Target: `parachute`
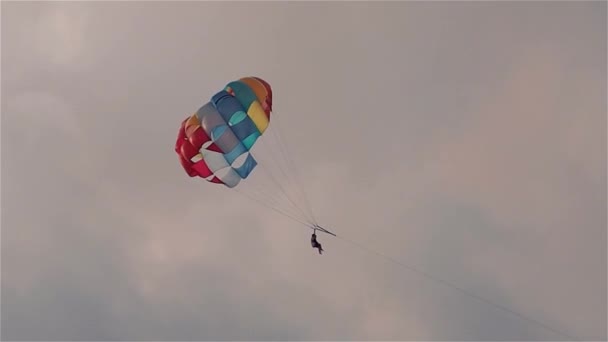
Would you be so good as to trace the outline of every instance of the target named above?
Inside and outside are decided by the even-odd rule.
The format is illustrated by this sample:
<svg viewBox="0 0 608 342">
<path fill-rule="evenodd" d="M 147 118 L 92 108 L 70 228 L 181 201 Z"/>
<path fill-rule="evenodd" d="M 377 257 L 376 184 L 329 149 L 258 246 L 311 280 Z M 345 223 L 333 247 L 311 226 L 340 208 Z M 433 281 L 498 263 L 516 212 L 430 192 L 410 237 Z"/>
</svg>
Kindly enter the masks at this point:
<svg viewBox="0 0 608 342">
<path fill-rule="evenodd" d="M 249 77 L 228 84 L 225 89 L 214 95 L 211 100 L 204 105 L 195 113 L 183 121 L 179 131 L 175 149 L 179 156 L 182 166 L 191 177 L 197 176 L 205 179 L 209 182 L 223 184 L 230 188 L 237 186 L 239 182 L 250 174 L 257 165 L 257 161 L 253 158 L 249 151 L 256 141 L 269 126 L 272 98 L 271 86 L 259 78 Z M 240 165 L 236 167 L 236 161 L 243 155 L 247 156 Z"/>
<path fill-rule="evenodd" d="M 310 228 L 333 234 L 317 224 L 312 209 L 302 189 L 297 182 L 295 166 L 281 137 L 272 104 L 273 92 L 269 83 L 258 77 L 244 77 L 230 82 L 215 94 L 193 114 L 182 120 L 175 145 L 175 151 L 184 170 L 191 177 L 203 178 L 208 182 L 224 186 L 243 194 L 261 204 Z"/>
</svg>

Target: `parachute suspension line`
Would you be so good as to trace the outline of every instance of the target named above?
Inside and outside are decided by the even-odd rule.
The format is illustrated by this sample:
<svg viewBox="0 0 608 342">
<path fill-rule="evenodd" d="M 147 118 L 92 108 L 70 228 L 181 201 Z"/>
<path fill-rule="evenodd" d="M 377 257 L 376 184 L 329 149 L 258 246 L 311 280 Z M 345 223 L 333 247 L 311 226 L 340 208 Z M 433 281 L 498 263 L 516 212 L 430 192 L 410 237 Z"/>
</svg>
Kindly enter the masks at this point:
<svg viewBox="0 0 608 342">
<path fill-rule="evenodd" d="M 273 175 L 264 164 L 257 155 L 253 156 L 261 163 L 258 163 L 258 172 L 252 177 L 257 178 L 252 182 L 257 182 L 263 180 L 270 184 L 263 185 L 265 186 L 260 185 L 259 193 L 263 195 L 262 198 L 266 203 L 290 212 L 293 216 L 297 216 L 303 220 L 308 221 L 305 215 L 303 215 L 300 209 L 293 205 L 291 205 L 281 189 L 281 185 L 275 180 Z M 243 186 L 240 190 L 244 190 L 247 187 Z M 248 181 L 243 183 L 250 183 L 249 179 Z"/>
<path fill-rule="evenodd" d="M 284 192 L 282 193 L 276 189 L 278 186 L 280 189 L 280 184 L 276 184 L 276 182 L 272 183 L 266 190 L 271 190 L 275 187 L 275 192 L 276 193 L 267 195 L 267 204 L 274 205 L 277 209 L 281 209 L 303 221 L 309 222 L 309 220 L 302 212 L 299 208 L 294 205 L 290 205 L 288 200 L 285 200 Z M 272 174 L 270 172 L 267 168 L 263 166 L 264 164 L 260 162 L 260 169 L 257 176 L 261 176 L 264 175 L 266 179 L 272 178 Z"/>
<path fill-rule="evenodd" d="M 258 172 L 249 176 L 257 179 L 252 182 L 253 179 L 244 180 L 241 185 L 233 188 L 236 192 L 263 206 L 268 208 L 308 228 L 313 228 L 317 225 L 313 223 L 313 219 L 306 214 L 302 207 L 296 204 L 284 187 L 277 179 L 272 171 L 264 165 L 268 162 L 267 158 L 271 159 L 279 168 L 286 177 L 286 181 L 289 185 L 288 171 L 283 171 L 284 169 L 279 161 L 272 156 L 281 156 L 277 153 L 269 153 L 273 144 L 264 142 L 270 135 L 264 134 L 259 140 L 255 147 L 262 148 L 265 153 L 250 150 L 249 152 L 258 162 Z M 257 184 L 258 181 L 272 182 L 267 187 L 262 184 Z M 272 189 L 278 192 L 273 194 Z M 274 143 L 280 145 L 276 140 Z M 269 127 L 270 131 L 273 128 Z M 287 201 L 281 200 L 286 199 Z"/>
<path fill-rule="evenodd" d="M 396 265 L 429 279 L 444 286 L 455 290 L 478 301 L 515 316 L 523 320 L 541 327 L 548 331 L 572 341 L 579 341 L 577 339 L 564 332 L 551 327 L 533 318 L 528 317 L 509 308 L 503 305 L 498 304 L 485 298 L 475 294 L 465 289 L 412 266 L 406 264 L 389 256 L 376 251 L 364 245 L 337 235 L 333 235 L 337 238 L 343 241 L 395 264 Z"/>
<path fill-rule="evenodd" d="M 267 207 L 271 207 L 276 210 L 281 211 L 282 214 L 287 214 L 301 221 L 308 221 L 298 210 L 282 199 L 281 193 L 277 190 L 278 184 L 269 182 L 272 177 L 270 173 L 259 156 L 253 156 L 259 162 L 257 172 L 250 174 L 249 179 L 244 180 L 236 187 L 232 189 L 243 194 L 259 203 L 263 203 Z"/>
<path fill-rule="evenodd" d="M 278 150 L 277 156 L 282 157 L 281 160 L 284 161 L 284 166 L 287 171 L 285 174 L 288 184 L 290 184 L 290 189 L 294 192 L 293 194 L 294 198 L 297 198 L 299 203 L 304 209 L 307 213 L 311 219 L 311 222 L 316 223 L 314 217 L 314 216 L 306 205 L 306 202 L 302 199 L 300 190 L 299 185 L 293 178 L 295 177 L 295 167 L 291 167 L 288 157 L 290 153 L 286 153 L 286 147 L 283 142 L 280 138 L 280 132 L 281 128 L 279 123 L 280 119 L 279 120 L 280 114 L 275 113 L 274 117 L 275 123 L 275 129 L 269 134 L 277 143 L 279 152 Z"/>
<path fill-rule="evenodd" d="M 294 187 L 299 191 L 300 195 L 304 200 L 305 205 L 308 210 L 309 214 L 312 218 L 315 225 L 318 225 L 318 222 L 316 221 L 314 213 L 306 195 L 305 191 L 300 180 L 299 171 L 294 162 L 292 158 L 288 152 L 288 147 L 284 141 L 280 133 L 281 127 L 276 133 L 278 137 L 280 147 L 284 157 L 287 161 L 288 165 L 293 171 L 293 176 L 298 186 Z M 278 125 L 280 128 L 280 120 L 278 120 Z"/>
<path fill-rule="evenodd" d="M 266 189 L 261 188 L 256 182 L 242 182 L 244 183 L 236 190 L 260 203 L 263 203 L 267 206 L 273 207 L 284 212 L 286 214 L 302 219 L 300 214 L 290 206 L 285 207 L 280 204 L 284 204 L 284 203 L 271 194 L 268 193 Z"/>
<path fill-rule="evenodd" d="M 299 223 L 304 226 L 309 228 L 313 227 L 309 224 L 289 214 L 284 212 L 281 210 L 274 207 L 270 206 L 264 202 L 260 201 L 257 199 L 235 188 L 233 188 L 236 192 L 247 197 L 248 198 L 258 203 L 267 207 L 284 216 L 289 218 L 298 223 Z"/>
<path fill-rule="evenodd" d="M 280 143 L 276 138 L 274 131 L 279 128 L 275 127 L 270 127 L 271 132 L 267 135 L 267 139 L 270 139 L 268 144 L 271 146 L 273 160 L 276 164 L 281 172 L 283 182 L 285 183 L 284 193 L 289 199 L 291 203 L 295 206 L 301 211 L 303 215 L 307 216 L 311 223 L 313 222 L 313 217 L 308 213 L 306 211 L 301 202 L 293 192 L 295 185 L 291 180 L 289 175 L 291 171 L 290 171 L 285 158 L 280 158 L 283 156 L 281 152 Z M 272 146 L 274 142 L 279 147 Z M 273 143 L 270 143 L 271 139 Z"/>
<path fill-rule="evenodd" d="M 298 186 L 294 187 L 300 192 L 301 197 L 303 197 L 305 205 L 308 211 L 308 214 L 311 216 L 313 224 L 318 225 L 318 223 L 315 218 L 314 212 L 309 202 L 305 192 L 300 181 L 299 177 L 298 170 L 288 152 L 288 147 L 284 141 L 282 137 L 280 132 L 282 129 L 280 122 L 281 115 L 274 111 L 274 121 L 277 123 L 278 129 L 270 133 L 272 134 L 276 134 L 279 144 L 279 148 L 283 157 L 287 162 L 287 167 L 292 169 L 290 173 L 293 175 Z"/>
<path fill-rule="evenodd" d="M 265 137 L 268 140 L 269 150 L 272 150 L 272 160 L 277 166 L 283 176 L 283 179 L 285 183 L 285 188 L 282 187 L 283 192 L 288 198 L 292 204 L 302 211 L 303 215 L 307 215 L 306 211 L 302 208 L 302 204 L 297 202 L 297 197 L 292 193 L 294 185 L 289 176 L 290 172 L 288 165 L 284 156 L 282 153 L 281 145 L 277 138 L 275 131 L 279 128 L 274 126 L 269 128 L 269 132 L 265 132 L 267 133 Z M 308 214 L 308 218 L 312 223 L 312 217 Z M 273 145 L 279 145 L 277 147 Z"/>
<path fill-rule="evenodd" d="M 299 211 L 303 219 L 312 224 L 314 223 L 314 217 L 305 211 L 302 205 L 298 203 L 289 190 L 295 187 L 290 181 L 288 167 L 286 162 L 280 163 L 286 160 L 285 155 L 276 151 L 275 149 L 280 149 L 281 145 L 276 138 L 276 134 L 272 134 L 278 128 L 271 124 L 266 132 L 259 138 L 258 142 L 250 152 L 258 162 L 259 161 L 258 165 L 262 172 L 267 174 L 276 187 L 280 188 L 280 193 L 292 204 L 295 211 Z M 274 169 L 276 165 L 280 172 L 275 173 Z M 284 181 L 280 178 L 281 173 L 284 177 Z M 267 161 L 266 162 L 265 158 L 271 159 Z M 265 165 L 268 161 L 269 166 Z M 269 135 L 268 130 L 271 131 Z M 278 147 L 274 145 L 279 145 Z"/>
<path fill-rule="evenodd" d="M 268 174 L 275 185 L 279 187 L 280 191 L 285 195 L 287 199 L 302 215 L 308 221 L 312 222 L 311 218 L 307 216 L 306 212 L 302 208 L 296 204 L 292 198 L 290 197 L 288 192 L 285 188 L 277 178 L 274 173 L 265 166 L 266 163 L 263 161 L 257 165 L 262 169 Z M 262 136 L 259 140 L 260 146 L 266 149 L 270 150 L 270 146 L 265 146 L 267 145 L 264 138 L 266 136 Z M 272 160 L 277 164 L 279 168 L 281 168 L 279 163 L 274 159 L 274 153 L 269 153 Z M 260 155 L 256 153 L 254 156 L 256 159 L 260 157 Z M 273 129 L 269 127 L 269 131 Z"/>
<path fill-rule="evenodd" d="M 273 144 L 269 145 L 277 145 L 276 150 L 272 152 L 273 159 L 277 164 L 283 175 L 287 185 L 287 189 L 292 191 L 286 191 L 286 195 L 290 196 L 292 202 L 296 201 L 300 203 L 296 204 L 302 211 L 306 213 L 305 207 L 301 201 L 298 201 L 297 193 L 293 193 L 295 187 L 297 188 L 296 184 L 291 179 L 290 175 L 293 175 L 293 170 L 291 170 L 287 161 L 287 156 L 284 152 L 284 147 L 282 142 L 278 138 L 278 133 L 281 128 L 277 125 L 271 125 L 269 134 L 267 134 L 267 139 L 273 140 Z M 307 213 L 309 216 L 312 223 L 315 217 L 309 213 Z M 275 115 L 273 119 L 278 120 L 278 116 Z"/>
<path fill-rule="evenodd" d="M 275 211 L 279 210 L 282 214 L 288 214 L 293 218 L 310 223 L 311 220 L 305 215 L 304 211 L 289 198 L 283 186 L 277 179 L 272 169 L 272 164 L 267 165 L 274 154 L 270 152 L 269 146 L 265 146 L 268 134 L 265 134 L 259 138 L 257 142 L 249 152 L 257 161 L 257 172 L 252 173 L 248 179 L 242 181 L 238 189 L 244 194 L 267 207 L 272 207 Z"/>
<path fill-rule="evenodd" d="M 274 132 L 277 128 L 275 128 L 272 124 L 267 128 L 271 133 L 266 132 L 266 134 L 260 138 L 261 144 L 268 145 L 268 149 L 270 150 L 270 155 L 272 160 L 280 171 L 281 175 L 283 176 L 283 180 L 289 185 L 289 178 L 288 174 L 289 170 L 280 162 L 279 153 L 276 149 L 275 144 L 280 144 L 275 138 L 274 144 L 270 143 L 270 140 L 267 144 L 265 141 L 272 138 L 270 137 L 275 137 Z M 289 195 L 286 192 L 285 195 Z"/>
<path fill-rule="evenodd" d="M 279 187 L 284 195 L 286 196 L 288 201 L 295 207 L 302 216 L 306 218 L 306 219 L 309 223 L 313 223 L 311 219 L 301 207 L 297 205 L 289 195 L 283 186 L 279 181 L 277 181 L 273 173 L 267 168 L 262 164 L 261 163 L 262 168 L 268 172 L 273 180 Z"/>
</svg>

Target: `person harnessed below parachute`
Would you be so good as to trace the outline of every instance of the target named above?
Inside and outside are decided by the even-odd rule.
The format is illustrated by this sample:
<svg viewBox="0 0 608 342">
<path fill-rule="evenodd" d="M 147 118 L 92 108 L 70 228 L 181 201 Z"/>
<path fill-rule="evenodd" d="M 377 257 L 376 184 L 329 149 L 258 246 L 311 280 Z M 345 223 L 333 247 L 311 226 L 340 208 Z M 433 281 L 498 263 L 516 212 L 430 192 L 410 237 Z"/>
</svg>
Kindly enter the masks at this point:
<svg viewBox="0 0 608 342">
<path fill-rule="evenodd" d="M 318 248 L 319 254 L 323 254 L 322 253 L 323 250 L 321 245 L 316 239 L 316 229 L 314 229 L 311 238 L 311 242 L 312 248 Z"/>
</svg>

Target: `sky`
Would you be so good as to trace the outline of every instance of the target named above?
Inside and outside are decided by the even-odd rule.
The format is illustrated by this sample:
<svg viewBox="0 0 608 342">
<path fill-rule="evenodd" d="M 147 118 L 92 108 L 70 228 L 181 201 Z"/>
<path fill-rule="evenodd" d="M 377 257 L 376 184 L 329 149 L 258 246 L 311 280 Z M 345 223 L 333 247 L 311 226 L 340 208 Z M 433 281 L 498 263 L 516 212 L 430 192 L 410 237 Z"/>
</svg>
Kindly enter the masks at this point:
<svg viewBox="0 0 608 342">
<path fill-rule="evenodd" d="M 606 2 L 129 2 L 1 2 L 1 181 L 1 339 L 11 340 L 560 340 L 564 337 L 406 269 L 410 266 L 581 340 L 605 340 L 607 315 L 606 125 Z M 310 230 L 228 188 L 186 176 L 173 149 L 179 125 L 228 82 L 249 75 L 261 76 L 273 86 L 275 116 L 280 119 L 280 131 L 317 220 L 344 239 L 319 233 L 324 255 L 310 247 Z M 404 268 L 345 240 L 356 242 L 400 262 Z"/>
</svg>

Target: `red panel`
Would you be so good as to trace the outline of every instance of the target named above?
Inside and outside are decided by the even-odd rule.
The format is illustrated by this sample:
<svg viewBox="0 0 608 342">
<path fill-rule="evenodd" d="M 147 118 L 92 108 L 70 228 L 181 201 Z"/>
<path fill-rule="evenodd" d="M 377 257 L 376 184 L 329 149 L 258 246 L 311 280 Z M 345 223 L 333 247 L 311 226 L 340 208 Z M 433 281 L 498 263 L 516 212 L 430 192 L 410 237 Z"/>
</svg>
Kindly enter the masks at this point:
<svg viewBox="0 0 608 342">
<path fill-rule="evenodd" d="M 192 145 L 198 150 L 200 150 L 201 146 L 206 142 L 211 140 L 211 139 L 202 128 L 202 127 L 198 126 L 196 130 L 191 134 L 189 140 Z"/>
<path fill-rule="evenodd" d="M 213 183 L 224 184 L 220 179 L 215 176 L 209 181 Z"/>
<path fill-rule="evenodd" d="M 185 131 L 185 127 L 184 127 L 187 120 L 186 118 L 181 124 L 176 141 L 175 146 L 175 150 L 178 154 L 180 152 L 181 146 L 185 140 L 186 138 Z"/>
<path fill-rule="evenodd" d="M 187 119 L 182 122 L 179 130 L 175 145 L 175 151 L 178 155 L 179 161 L 183 168 L 190 177 L 193 177 L 197 175 L 196 171 L 192 169 L 192 164 L 189 158 L 184 157 L 183 153 L 184 149 L 188 152 L 189 146 L 184 147 L 184 145 L 192 145 L 186 140 L 185 129 L 185 125 Z"/>
<path fill-rule="evenodd" d="M 189 141 L 185 140 L 181 147 L 181 153 L 183 157 L 189 160 L 193 157 L 197 155 L 200 151 L 194 147 Z"/>
<path fill-rule="evenodd" d="M 199 126 L 191 135 L 189 141 L 199 152 L 202 146 L 205 142 L 211 141 L 211 139 L 206 133 L 203 128 Z M 207 150 L 223 153 L 215 143 L 213 143 L 205 148 Z"/>
<path fill-rule="evenodd" d="M 180 162 L 182 166 L 187 173 L 190 177 L 194 177 L 195 176 L 199 174 L 196 171 L 192 169 L 192 164 L 189 160 L 185 159 L 180 153 L 179 158 Z"/>
<path fill-rule="evenodd" d="M 212 171 L 210 170 L 204 160 L 200 160 L 193 164 L 192 167 L 198 174 L 200 176 L 204 178 L 206 178 L 212 175 L 213 175 Z"/>
<path fill-rule="evenodd" d="M 211 145 L 205 148 L 207 150 L 221 153 L 225 153 L 214 143 L 211 144 Z"/>
</svg>

